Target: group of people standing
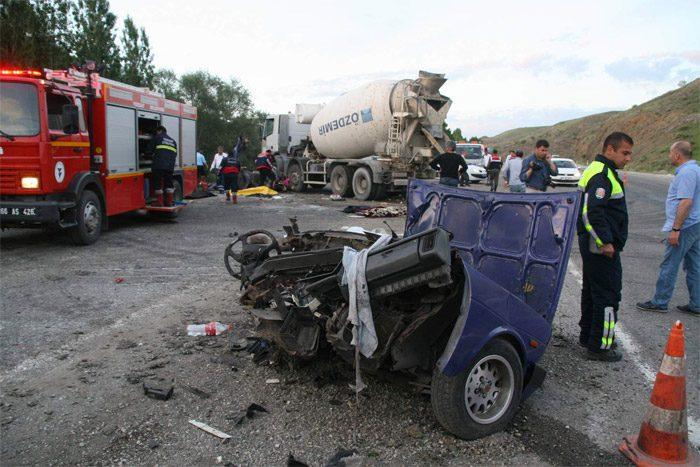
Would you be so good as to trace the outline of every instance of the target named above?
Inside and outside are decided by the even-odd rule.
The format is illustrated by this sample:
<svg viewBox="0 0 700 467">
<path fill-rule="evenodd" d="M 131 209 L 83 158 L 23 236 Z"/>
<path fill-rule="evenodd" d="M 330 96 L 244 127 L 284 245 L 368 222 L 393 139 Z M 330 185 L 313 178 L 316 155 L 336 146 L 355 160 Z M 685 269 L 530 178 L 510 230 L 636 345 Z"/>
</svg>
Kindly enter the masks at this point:
<svg viewBox="0 0 700 467">
<path fill-rule="evenodd" d="M 589 359 L 610 362 L 620 361 L 623 357 L 616 344 L 615 336 L 622 285 L 622 266 L 620 256 L 627 241 L 629 220 L 624 182 L 618 172 L 632 161 L 633 139 L 623 132 L 613 132 L 604 139 L 602 150 L 588 166 L 581 176 L 578 186 L 582 196 L 577 225 L 578 240 L 583 268 L 579 344 L 585 348 Z M 666 220 L 662 230 L 667 235 L 665 251 L 653 298 L 636 304 L 638 310 L 667 313 L 681 262 L 686 270 L 686 282 L 689 293 L 689 303 L 676 307 L 680 311 L 700 317 L 700 168 L 692 156 L 692 145 L 686 141 L 679 141 L 670 146 L 669 161 L 676 168 L 674 179 L 669 187 L 666 203 Z M 559 173 L 549 152 L 549 143 L 545 140 L 538 140 L 533 155 L 524 158 L 521 150 L 513 151 L 503 167 L 503 181 L 512 193 L 543 193 L 551 183 L 551 177 Z M 437 156 L 431 163 L 432 168 L 440 170 L 440 184 L 457 187 L 458 169 L 469 170 L 462 156 L 454 152 L 456 144 L 449 142 L 446 153 Z"/>
<path fill-rule="evenodd" d="M 214 155 L 212 161 L 209 171 L 215 173 L 217 180 L 217 185 L 225 192 L 226 197 L 225 201 L 237 205 L 238 177 L 241 171 L 240 156 L 246 148 L 247 144 L 247 139 L 239 135 L 230 152 L 226 153 L 223 146 L 218 146 L 217 151 Z M 197 163 L 198 175 L 201 182 L 205 181 L 207 176 L 207 168 L 206 159 L 202 152 L 198 150 L 197 155 Z"/>
<path fill-rule="evenodd" d="M 551 177 L 558 175 L 557 167 L 552 161 L 552 156 L 549 152 L 549 142 L 543 139 L 536 141 L 534 153 L 525 158 L 522 150 L 512 150 L 504 163 L 496 148 L 491 152 L 486 151 L 484 155 L 483 164 L 488 174 L 491 191 L 497 191 L 499 173 L 502 173 L 504 184 L 510 192 L 521 193 L 533 193 L 544 192 L 551 183 Z M 465 180 L 465 184 L 469 185 L 468 165 L 462 156 L 456 152 L 456 143 L 450 140 L 446 146 L 446 152 L 437 156 L 431 161 L 430 166 L 440 172 L 440 184 L 458 187 L 460 178 Z"/>
</svg>

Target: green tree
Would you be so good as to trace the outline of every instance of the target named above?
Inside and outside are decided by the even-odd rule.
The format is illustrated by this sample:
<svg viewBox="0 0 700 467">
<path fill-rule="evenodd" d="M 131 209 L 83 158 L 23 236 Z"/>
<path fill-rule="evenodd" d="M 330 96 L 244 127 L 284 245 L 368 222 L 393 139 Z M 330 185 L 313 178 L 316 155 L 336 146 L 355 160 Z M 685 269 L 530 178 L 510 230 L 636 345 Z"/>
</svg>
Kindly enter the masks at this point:
<svg viewBox="0 0 700 467">
<path fill-rule="evenodd" d="M 144 87 L 152 87 L 154 78 L 153 56 L 151 52 L 148 37 L 144 29 L 137 29 L 131 17 L 127 16 L 124 22 L 124 26 L 121 39 L 122 61 L 121 66 L 121 80 L 132 85 Z"/>
<path fill-rule="evenodd" d="M 207 154 L 212 154 L 218 145 L 222 145 L 228 150 L 232 147 L 237 136 L 247 137 L 250 141 L 248 148 L 242 156 L 242 162 L 247 163 L 252 155 L 256 154 L 260 146 L 260 138 L 259 125 L 264 119 L 264 114 L 255 111 L 248 91 L 235 79 L 225 81 L 204 71 L 199 71 L 183 75 L 180 80 L 179 93 L 182 99 L 186 102 L 197 107 L 198 111 L 197 139 L 199 147 Z"/>
<path fill-rule="evenodd" d="M 74 59 L 79 63 L 83 63 L 87 60 L 93 60 L 105 67 L 101 74 L 112 79 L 120 79 L 121 71 L 120 54 L 115 39 L 115 32 L 116 16 L 111 12 L 108 0 L 76 0 L 72 13 L 72 25 L 68 39 Z"/>
<path fill-rule="evenodd" d="M 67 18 L 70 7 L 69 0 L 56 0 L 49 2 L 38 0 L 3 0 L 0 4 L 0 55 L 4 65 L 34 68 L 62 68 L 68 66 L 71 60 L 67 40 Z"/>
<path fill-rule="evenodd" d="M 447 123 L 443 121 L 442 126 L 443 131 L 447 137 L 448 140 L 453 140 L 452 136 L 452 132 L 449 127 Z"/>
<path fill-rule="evenodd" d="M 456 129 L 452 131 L 452 139 L 455 141 L 462 141 L 465 139 L 462 134 L 462 132 L 460 128 L 454 128 Z"/>
<path fill-rule="evenodd" d="M 153 84 L 153 89 L 165 95 L 166 98 L 174 100 L 180 100 L 181 98 L 178 78 L 174 71 L 170 69 L 159 69 L 154 73 Z"/>
</svg>

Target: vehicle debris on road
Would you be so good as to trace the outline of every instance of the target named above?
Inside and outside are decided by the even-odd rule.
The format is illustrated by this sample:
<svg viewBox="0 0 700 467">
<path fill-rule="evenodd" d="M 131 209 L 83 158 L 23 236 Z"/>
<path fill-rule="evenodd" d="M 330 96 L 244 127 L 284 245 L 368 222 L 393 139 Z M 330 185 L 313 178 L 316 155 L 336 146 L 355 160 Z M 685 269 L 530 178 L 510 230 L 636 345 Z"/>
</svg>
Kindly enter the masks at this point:
<svg viewBox="0 0 700 467">
<path fill-rule="evenodd" d="M 349 205 L 342 211 L 349 214 L 356 214 L 363 217 L 377 218 L 386 217 L 400 217 L 406 215 L 406 205 L 390 206 L 363 206 Z"/>
<path fill-rule="evenodd" d="M 145 395 L 154 399 L 163 400 L 167 400 L 171 398 L 173 394 L 174 390 L 174 386 L 172 385 L 164 387 L 160 386 L 156 386 L 155 384 L 148 382 L 143 382 L 142 386 L 144 391 Z"/>
<path fill-rule="evenodd" d="M 265 407 L 261 405 L 256 403 L 251 403 L 245 410 L 227 417 L 226 416 L 227 420 L 232 420 L 235 425 L 241 425 L 245 419 L 252 419 L 256 417 L 256 414 L 265 413 L 270 413 Z"/>
<path fill-rule="evenodd" d="M 232 436 L 224 432 L 210 426 L 202 422 L 195 420 L 189 420 L 190 424 L 204 431 L 225 441 L 229 440 Z"/>
<path fill-rule="evenodd" d="M 530 196 L 527 206 L 515 195 L 462 190 L 413 179 L 409 185 L 406 228 L 402 239 L 364 231 L 300 231 L 295 220 L 284 228 L 286 235 L 280 240 L 267 231 L 253 231 L 242 235 L 226 249 L 227 270 L 240 280 L 244 292 L 239 299 L 259 321 L 257 334 L 290 356 L 301 359 L 313 359 L 327 344 L 345 361 L 368 373 L 401 372 L 430 388 L 434 412 L 439 422 L 451 432 L 465 439 L 479 438 L 503 429 L 513 416 L 521 399 L 528 397 L 542 382 L 545 371 L 536 365 L 551 337 L 551 325 L 561 289 L 574 233 L 579 198 L 577 193 L 554 193 Z M 366 312 L 353 317 L 355 307 Z M 361 391 L 362 383 L 358 378 L 354 387 Z"/>
</svg>

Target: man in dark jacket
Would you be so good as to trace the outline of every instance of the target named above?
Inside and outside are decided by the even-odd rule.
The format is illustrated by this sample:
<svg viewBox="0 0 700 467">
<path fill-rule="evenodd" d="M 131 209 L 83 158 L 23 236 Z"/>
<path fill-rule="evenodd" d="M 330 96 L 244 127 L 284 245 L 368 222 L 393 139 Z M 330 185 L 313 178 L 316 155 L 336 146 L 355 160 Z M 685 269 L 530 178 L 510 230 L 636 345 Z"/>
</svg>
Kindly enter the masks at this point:
<svg viewBox="0 0 700 467">
<path fill-rule="evenodd" d="M 456 143 L 453 141 L 448 141 L 446 145 L 446 152 L 439 155 L 433 159 L 430 163 L 431 168 L 440 171 L 440 184 L 456 187 L 459 185 L 459 169 L 462 168 L 465 174 L 467 174 L 468 166 L 463 157 L 459 154 L 454 152 L 456 148 Z"/>
<path fill-rule="evenodd" d="M 165 127 L 159 126 L 156 130 L 156 134 L 152 141 L 152 148 L 154 156 L 151 170 L 152 174 L 152 179 L 156 200 L 151 206 L 174 206 L 174 192 L 173 175 L 177 153 L 177 143 L 168 135 Z M 163 194 L 165 188 L 165 201 Z"/>
<path fill-rule="evenodd" d="M 271 162 L 272 154 L 270 150 L 259 153 L 254 162 L 255 168 L 258 172 L 260 177 L 260 186 L 269 186 L 267 180 L 274 182 L 274 177 L 272 173 L 272 164 Z"/>
<path fill-rule="evenodd" d="M 622 132 L 614 132 L 607 137 L 603 145 L 603 155 L 599 154 L 583 173 L 579 183 L 579 189 L 583 194 L 577 227 L 583 267 L 583 281 L 581 299 L 581 312 L 579 344 L 588 349 L 588 359 L 612 362 L 621 360 L 622 356 L 613 346 L 622 285 L 622 271 L 620 254 L 626 243 L 628 231 L 628 216 L 625 198 L 624 185 L 617 172 L 631 161 L 633 141 L 631 137 Z"/>
<path fill-rule="evenodd" d="M 541 139 L 536 142 L 534 153 L 523 160 L 520 178 L 522 182 L 526 184 L 526 193 L 532 193 L 545 192 L 551 181 L 551 175 L 558 175 L 558 169 L 551 160 L 552 156 L 549 152 L 549 145 L 548 141 Z"/>
<path fill-rule="evenodd" d="M 221 171 L 224 184 L 224 188 L 226 192 L 226 202 L 232 202 L 232 204 L 237 204 L 238 178 L 240 171 L 240 164 L 238 158 L 235 154 L 231 154 L 225 157 L 224 157 L 221 163 Z"/>
</svg>

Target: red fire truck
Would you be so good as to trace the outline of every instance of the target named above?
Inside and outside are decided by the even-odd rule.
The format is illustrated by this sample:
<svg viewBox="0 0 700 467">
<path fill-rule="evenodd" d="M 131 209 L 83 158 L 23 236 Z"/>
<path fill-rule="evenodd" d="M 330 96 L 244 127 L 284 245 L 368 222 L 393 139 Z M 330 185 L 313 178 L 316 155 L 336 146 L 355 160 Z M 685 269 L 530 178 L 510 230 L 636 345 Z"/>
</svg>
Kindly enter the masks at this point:
<svg viewBox="0 0 700 467">
<path fill-rule="evenodd" d="M 94 243 L 108 224 L 108 216 L 144 209 L 173 218 L 184 205 L 182 198 L 196 189 L 196 107 L 166 99 L 159 93 L 100 77 L 92 62 L 80 70 L 28 70 L 0 69 L 0 224 L 2 228 L 56 225 L 66 230 L 76 243 L 85 245 Z M 152 154 L 150 141 L 156 128 L 162 124 L 179 145 L 175 172 L 175 207 L 149 206 L 155 199 L 154 188 L 150 182 Z"/>
</svg>

